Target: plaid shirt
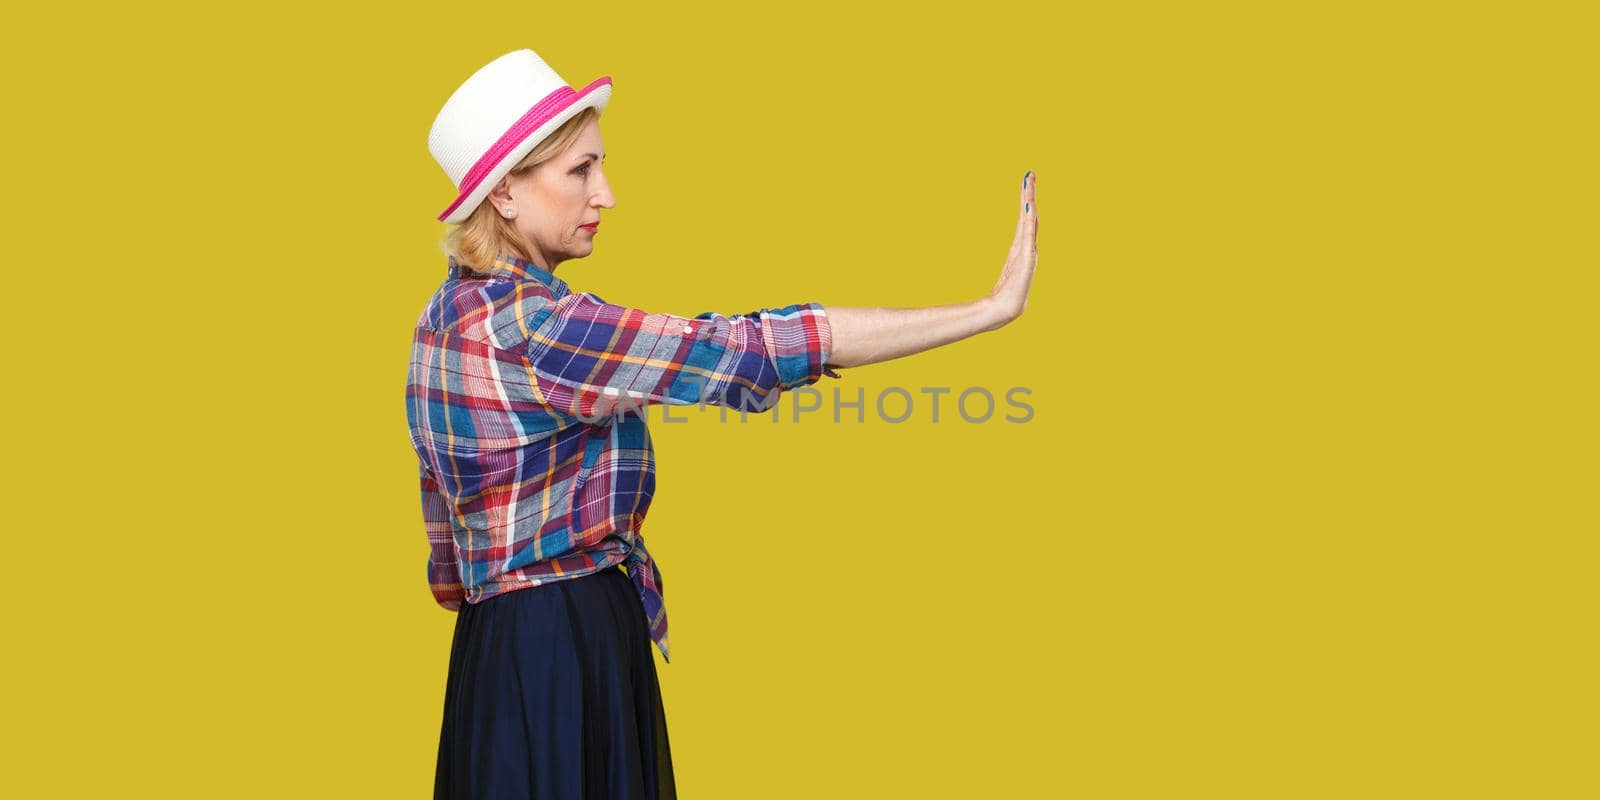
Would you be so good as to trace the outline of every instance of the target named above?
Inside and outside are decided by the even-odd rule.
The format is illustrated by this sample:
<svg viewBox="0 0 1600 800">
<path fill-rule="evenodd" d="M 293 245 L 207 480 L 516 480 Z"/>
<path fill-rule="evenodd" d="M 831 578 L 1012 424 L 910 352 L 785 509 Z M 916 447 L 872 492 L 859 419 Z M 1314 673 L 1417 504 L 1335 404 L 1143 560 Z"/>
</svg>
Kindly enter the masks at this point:
<svg viewBox="0 0 1600 800">
<path fill-rule="evenodd" d="M 732 316 L 708 312 L 688 318 L 610 304 L 592 293 L 571 293 L 563 280 L 522 258 L 502 253 L 484 276 L 465 273 L 451 257 L 445 280 L 427 304 L 415 326 L 406 394 L 408 422 L 419 469 L 424 525 L 430 547 L 427 575 L 435 601 L 450 611 L 516 589 L 587 575 L 623 562 L 644 606 L 651 638 L 668 658 L 667 629 L 661 573 L 645 547 L 641 529 L 654 492 L 654 454 L 642 409 L 645 404 L 712 404 L 752 410 L 769 409 L 782 391 L 840 375 L 825 366 L 831 349 L 831 329 L 821 304 L 805 303 Z"/>
</svg>

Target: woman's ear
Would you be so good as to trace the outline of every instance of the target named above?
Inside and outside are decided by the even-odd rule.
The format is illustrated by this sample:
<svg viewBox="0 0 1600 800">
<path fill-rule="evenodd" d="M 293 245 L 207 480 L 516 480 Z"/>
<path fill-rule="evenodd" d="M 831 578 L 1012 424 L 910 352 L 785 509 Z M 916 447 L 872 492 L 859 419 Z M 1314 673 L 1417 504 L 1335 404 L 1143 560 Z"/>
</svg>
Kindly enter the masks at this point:
<svg viewBox="0 0 1600 800">
<path fill-rule="evenodd" d="M 497 213 L 505 217 L 514 212 L 514 203 L 509 192 L 507 178 L 502 178 L 491 189 L 486 199 L 494 208 Z"/>
</svg>

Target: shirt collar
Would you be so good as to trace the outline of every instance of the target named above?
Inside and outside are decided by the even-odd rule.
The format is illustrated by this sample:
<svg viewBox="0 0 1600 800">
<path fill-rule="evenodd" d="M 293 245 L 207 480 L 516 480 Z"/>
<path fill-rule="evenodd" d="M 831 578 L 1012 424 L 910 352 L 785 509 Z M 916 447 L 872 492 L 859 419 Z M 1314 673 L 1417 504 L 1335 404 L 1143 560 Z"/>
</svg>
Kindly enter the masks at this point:
<svg viewBox="0 0 1600 800">
<path fill-rule="evenodd" d="M 568 287 L 565 281 L 532 262 L 508 252 L 500 252 L 488 269 L 484 271 L 482 279 L 493 280 L 536 281 L 545 285 L 558 297 L 567 293 Z M 447 275 L 448 279 L 461 279 L 465 271 L 453 255 L 448 258 Z"/>
</svg>

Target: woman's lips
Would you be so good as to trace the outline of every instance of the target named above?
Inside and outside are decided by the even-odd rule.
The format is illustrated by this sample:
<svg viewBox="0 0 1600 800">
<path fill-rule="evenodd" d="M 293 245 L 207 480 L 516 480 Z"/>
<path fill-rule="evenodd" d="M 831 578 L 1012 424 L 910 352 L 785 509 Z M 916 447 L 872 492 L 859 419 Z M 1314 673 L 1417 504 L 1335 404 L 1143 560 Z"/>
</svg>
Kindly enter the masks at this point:
<svg viewBox="0 0 1600 800">
<path fill-rule="evenodd" d="M 598 227 L 598 223 L 595 223 L 587 225 L 579 226 L 585 229 L 590 231 L 591 233 L 596 232 Z"/>
</svg>

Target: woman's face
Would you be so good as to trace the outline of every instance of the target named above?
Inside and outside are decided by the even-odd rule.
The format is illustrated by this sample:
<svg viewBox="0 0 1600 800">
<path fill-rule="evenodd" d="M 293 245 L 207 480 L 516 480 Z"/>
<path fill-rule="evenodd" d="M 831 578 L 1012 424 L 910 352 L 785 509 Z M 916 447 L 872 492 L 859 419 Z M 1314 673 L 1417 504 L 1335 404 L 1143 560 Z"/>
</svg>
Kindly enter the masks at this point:
<svg viewBox="0 0 1600 800">
<path fill-rule="evenodd" d="M 488 200 L 502 213 L 509 205 L 515 209 L 515 216 L 509 220 L 529 245 L 538 265 L 553 272 L 557 264 L 572 258 L 581 258 L 592 253 L 602 208 L 613 208 L 616 203 L 602 169 L 605 154 L 597 120 L 589 120 L 567 151 L 540 164 L 524 176 L 504 178 L 490 193 Z"/>
</svg>

